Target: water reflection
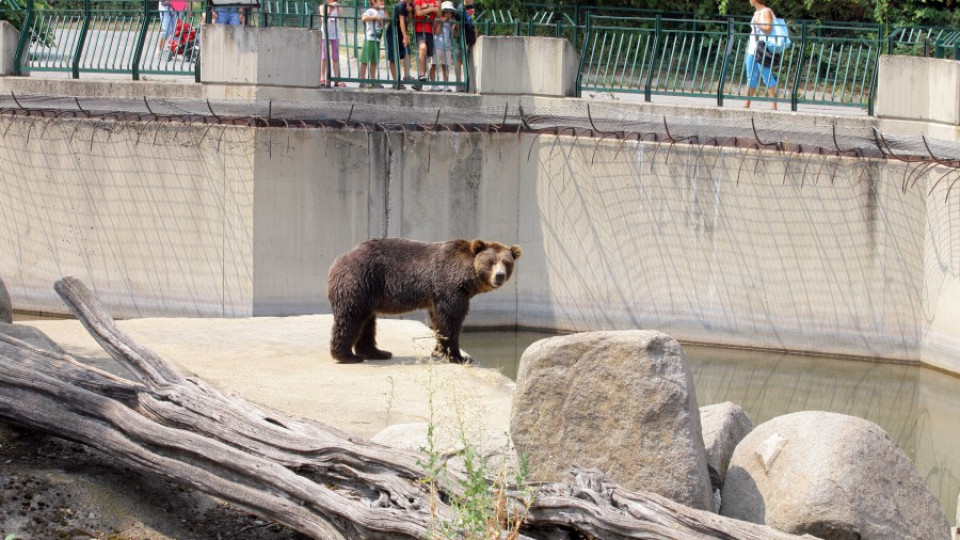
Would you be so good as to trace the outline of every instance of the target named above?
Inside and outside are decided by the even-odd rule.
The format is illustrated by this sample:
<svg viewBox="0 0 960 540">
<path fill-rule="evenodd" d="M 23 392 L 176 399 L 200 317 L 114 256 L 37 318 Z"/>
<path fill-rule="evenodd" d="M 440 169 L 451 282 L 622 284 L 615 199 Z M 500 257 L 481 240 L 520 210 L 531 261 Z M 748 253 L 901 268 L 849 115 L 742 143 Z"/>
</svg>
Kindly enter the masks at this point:
<svg viewBox="0 0 960 540">
<path fill-rule="evenodd" d="M 742 406 L 756 425 L 779 415 L 806 410 L 821 410 L 853 415 L 872 421 L 884 429 L 900 444 L 926 479 L 927 486 L 939 499 L 949 520 L 953 522 L 960 488 L 960 378 L 918 367 L 769 352 L 715 348 L 687 345 L 683 347 L 690 363 L 700 406 L 731 400 Z M 515 379 L 519 359 L 525 349 L 535 341 L 551 335 L 537 332 L 468 332 L 461 337 L 461 347 L 486 365 L 500 369 L 507 376 Z"/>
</svg>

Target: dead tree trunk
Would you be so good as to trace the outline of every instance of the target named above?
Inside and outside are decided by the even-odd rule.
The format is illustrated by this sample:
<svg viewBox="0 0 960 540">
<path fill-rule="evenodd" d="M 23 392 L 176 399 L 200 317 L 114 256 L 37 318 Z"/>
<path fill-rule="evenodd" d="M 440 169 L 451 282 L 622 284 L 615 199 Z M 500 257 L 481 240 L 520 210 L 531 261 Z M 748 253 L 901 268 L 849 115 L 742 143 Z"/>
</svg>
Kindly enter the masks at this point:
<svg viewBox="0 0 960 540">
<path fill-rule="evenodd" d="M 38 349 L 11 337 L 0 335 L 0 419 L 86 444 L 144 472 L 161 475 L 177 483 L 219 497 L 314 538 L 364 538 L 419 539 L 435 536 L 438 524 L 454 519 L 454 511 L 446 502 L 463 497 L 462 475 L 454 472 L 430 488 L 417 455 L 368 442 L 319 423 L 296 420 L 239 398 L 226 396 L 198 379 L 184 378 L 157 355 L 136 343 L 120 329 L 81 282 L 68 276 L 54 286 L 67 305 L 105 350 L 138 378 L 139 382 L 125 380 L 80 363 L 68 356 Z M 578 485 L 542 484 L 532 502 L 511 493 L 509 507 L 522 518 L 521 538 L 553 536 L 559 531 L 574 531 L 587 538 L 723 538 L 728 539 L 797 538 L 763 527 L 684 507 L 653 494 L 627 492 L 595 475 L 578 475 Z"/>
</svg>

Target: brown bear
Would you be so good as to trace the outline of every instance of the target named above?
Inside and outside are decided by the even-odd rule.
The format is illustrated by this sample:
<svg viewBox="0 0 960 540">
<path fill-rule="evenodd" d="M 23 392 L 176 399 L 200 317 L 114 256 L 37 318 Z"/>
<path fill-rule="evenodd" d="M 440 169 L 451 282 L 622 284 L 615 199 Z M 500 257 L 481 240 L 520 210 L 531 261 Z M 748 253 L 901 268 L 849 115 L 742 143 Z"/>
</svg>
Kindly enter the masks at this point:
<svg viewBox="0 0 960 540">
<path fill-rule="evenodd" d="M 382 360 L 391 358 L 392 353 L 378 349 L 375 340 L 376 315 L 381 314 L 398 314 L 427 308 L 430 326 L 436 334 L 437 342 L 434 354 L 455 363 L 471 361 L 460 353 L 459 341 L 462 325 L 468 312 L 470 299 L 475 295 L 497 289 L 510 278 L 516 260 L 522 253 L 520 246 L 480 240 L 458 240 L 430 243 L 399 238 L 386 238 L 366 241 L 336 259 L 330 269 L 328 279 L 328 296 L 334 317 L 331 339 L 331 356 L 340 363 L 357 363 L 365 359 Z"/>
</svg>

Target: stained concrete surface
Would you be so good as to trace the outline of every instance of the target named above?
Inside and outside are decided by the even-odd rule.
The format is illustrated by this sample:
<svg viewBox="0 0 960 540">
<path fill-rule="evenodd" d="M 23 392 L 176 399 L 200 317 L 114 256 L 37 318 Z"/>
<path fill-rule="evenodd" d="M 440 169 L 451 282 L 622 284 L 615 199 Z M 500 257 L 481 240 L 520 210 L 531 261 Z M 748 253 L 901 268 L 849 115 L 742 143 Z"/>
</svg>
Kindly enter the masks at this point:
<svg viewBox="0 0 960 540">
<path fill-rule="evenodd" d="M 318 420 L 353 434 L 369 437 L 393 423 L 431 422 L 497 438 L 508 430 L 513 382 L 493 369 L 451 364 L 429 358 L 435 342 L 431 332 L 421 321 L 381 319 L 378 323 L 378 346 L 394 353 L 392 360 L 338 365 L 329 355 L 330 314 L 291 317 L 226 319 L 155 318 L 118 321 L 119 327 L 172 364 L 185 375 L 196 376 L 226 392 L 297 417 Z M 75 358 L 122 376 L 126 372 L 103 351 L 77 320 L 36 320 L 24 322 L 40 330 Z"/>
</svg>

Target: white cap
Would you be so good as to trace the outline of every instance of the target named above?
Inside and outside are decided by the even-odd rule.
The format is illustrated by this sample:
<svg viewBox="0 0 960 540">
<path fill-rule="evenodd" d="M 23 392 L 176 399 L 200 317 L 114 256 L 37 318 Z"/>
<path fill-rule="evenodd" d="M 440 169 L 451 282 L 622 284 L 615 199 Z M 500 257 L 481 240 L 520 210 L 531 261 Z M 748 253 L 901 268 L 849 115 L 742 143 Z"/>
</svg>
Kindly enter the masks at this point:
<svg viewBox="0 0 960 540">
<path fill-rule="evenodd" d="M 441 11 L 444 12 L 450 11 L 451 12 L 456 11 L 456 9 L 451 1 L 448 0 L 441 3 Z"/>
</svg>

